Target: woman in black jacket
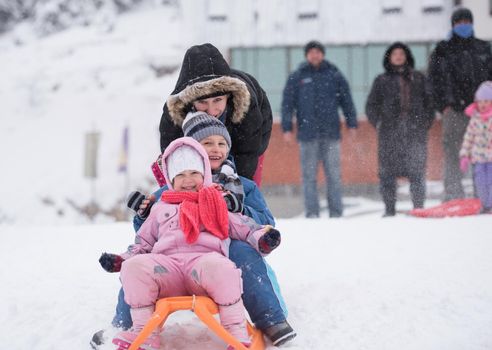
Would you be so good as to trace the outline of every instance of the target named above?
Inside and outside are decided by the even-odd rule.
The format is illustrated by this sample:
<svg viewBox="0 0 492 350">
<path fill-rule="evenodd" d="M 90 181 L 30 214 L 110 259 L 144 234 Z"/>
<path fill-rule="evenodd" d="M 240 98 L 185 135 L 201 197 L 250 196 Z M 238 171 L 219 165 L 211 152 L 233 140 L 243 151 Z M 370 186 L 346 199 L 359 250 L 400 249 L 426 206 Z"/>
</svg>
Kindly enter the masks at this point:
<svg viewBox="0 0 492 350">
<path fill-rule="evenodd" d="M 183 136 L 181 126 L 188 112 L 194 110 L 201 110 L 220 119 L 226 126 L 231 136 L 232 142 L 231 154 L 234 158 L 238 174 L 252 180 L 257 168 L 259 158 L 266 150 L 269 142 L 272 126 L 272 111 L 266 93 L 252 76 L 244 72 L 231 69 L 218 49 L 209 43 L 190 47 L 185 54 L 180 73 L 174 90 L 165 103 L 160 123 L 160 144 L 162 152 L 175 138 Z M 212 111 L 208 109 L 212 105 L 220 105 L 222 109 Z M 256 178 L 257 184 L 260 179 Z"/>
<path fill-rule="evenodd" d="M 385 206 L 385 216 L 394 216 L 396 212 L 396 199 L 397 177 L 407 177 L 410 182 L 410 190 L 414 208 L 423 208 L 425 197 L 425 172 L 426 168 L 428 131 L 432 123 L 434 116 L 427 80 L 423 74 L 414 70 L 414 58 L 409 48 L 404 43 L 396 42 L 389 47 L 385 53 L 383 61 L 385 72 L 376 77 L 366 103 L 366 112 L 369 122 L 377 129 L 378 137 L 378 147 L 380 190 Z"/>
</svg>

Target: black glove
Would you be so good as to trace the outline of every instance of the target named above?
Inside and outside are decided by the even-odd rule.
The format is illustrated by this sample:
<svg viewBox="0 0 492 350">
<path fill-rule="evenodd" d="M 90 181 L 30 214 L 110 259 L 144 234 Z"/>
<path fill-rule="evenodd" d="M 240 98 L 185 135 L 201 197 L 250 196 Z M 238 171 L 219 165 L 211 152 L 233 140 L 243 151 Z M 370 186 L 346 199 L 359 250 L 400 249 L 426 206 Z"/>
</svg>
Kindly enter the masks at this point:
<svg viewBox="0 0 492 350">
<path fill-rule="evenodd" d="M 127 207 L 131 209 L 136 212 L 137 216 L 145 220 L 148 216 L 150 212 L 151 208 L 155 201 L 153 200 L 149 197 L 147 197 L 138 191 L 134 191 L 129 194 L 129 195 L 127 199 Z M 150 202 L 145 209 L 141 210 L 140 206 L 145 199 L 149 199 L 151 201 Z"/>
<path fill-rule="evenodd" d="M 242 199 L 242 195 L 240 195 L 230 192 L 232 193 L 227 193 L 224 197 L 225 200 L 227 205 L 228 211 L 235 213 L 242 213 L 244 208 L 243 205 Z"/>
<path fill-rule="evenodd" d="M 281 236 L 279 231 L 274 228 L 270 226 L 269 225 L 269 230 L 259 239 L 258 244 L 260 252 L 264 254 L 268 254 L 272 252 L 276 247 L 278 247 L 281 241 Z"/>
<path fill-rule="evenodd" d="M 122 262 L 124 261 L 122 257 L 120 255 L 105 253 L 103 253 L 99 259 L 99 263 L 101 264 L 102 268 L 108 272 L 119 272 L 121 269 Z"/>
</svg>

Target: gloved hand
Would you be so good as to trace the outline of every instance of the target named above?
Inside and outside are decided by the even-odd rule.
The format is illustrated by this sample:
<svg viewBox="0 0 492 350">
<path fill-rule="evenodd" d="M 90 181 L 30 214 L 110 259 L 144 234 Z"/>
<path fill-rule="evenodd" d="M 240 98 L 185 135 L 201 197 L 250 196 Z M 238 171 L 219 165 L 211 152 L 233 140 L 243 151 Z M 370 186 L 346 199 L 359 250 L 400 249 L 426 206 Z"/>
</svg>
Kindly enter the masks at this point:
<svg viewBox="0 0 492 350">
<path fill-rule="evenodd" d="M 224 195 L 224 201 L 225 199 L 227 205 L 228 211 L 235 213 L 242 213 L 244 208 L 243 205 L 241 198 L 238 197 L 240 196 L 234 193 L 230 192 Z"/>
<path fill-rule="evenodd" d="M 460 160 L 460 169 L 463 173 L 467 172 L 470 162 L 470 158 L 466 157 L 461 157 Z"/>
<path fill-rule="evenodd" d="M 132 191 L 129 195 L 127 199 L 127 207 L 131 209 L 136 212 L 136 213 L 141 219 L 145 220 L 148 216 L 150 212 L 152 206 L 155 202 L 155 195 L 152 194 L 147 196 L 144 195 L 138 191 Z"/>
<path fill-rule="evenodd" d="M 122 262 L 124 261 L 122 257 L 119 255 L 107 253 L 103 253 L 99 259 L 99 263 L 101 264 L 102 268 L 108 272 L 119 272 L 121 269 Z"/>
<path fill-rule="evenodd" d="M 259 239 L 258 244 L 260 252 L 264 254 L 268 254 L 272 252 L 276 247 L 278 247 L 281 241 L 281 237 L 280 232 L 268 224 L 266 227 L 268 231 Z"/>
</svg>

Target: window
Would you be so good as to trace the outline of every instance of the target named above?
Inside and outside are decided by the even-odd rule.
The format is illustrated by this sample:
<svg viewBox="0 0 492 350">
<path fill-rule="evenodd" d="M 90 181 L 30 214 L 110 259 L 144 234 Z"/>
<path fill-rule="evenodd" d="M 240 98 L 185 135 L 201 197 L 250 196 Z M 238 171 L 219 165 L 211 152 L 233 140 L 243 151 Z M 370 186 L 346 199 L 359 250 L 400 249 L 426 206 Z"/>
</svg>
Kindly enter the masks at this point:
<svg viewBox="0 0 492 350">
<path fill-rule="evenodd" d="M 397 14 L 402 12 L 402 0 L 383 0 L 381 1 L 382 9 L 382 13 L 385 14 Z"/>
<path fill-rule="evenodd" d="M 317 0 L 298 0 L 297 3 L 297 18 L 300 20 L 314 20 L 318 18 L 319 6 L 319 1 Z"/>
<path fill-rule="evenodd" d="M 442 12 L 444 8 L 444 5 L 443 0 L 421 0 L 422 8 L 422 12 L 427 14 L 438 13 Z"/>
<path fill-rule="evenodd" d="M 225 22 L 227 19 L 227 1 L 225 0 L 209 0 L 207 3 L 207 14 L 208 20 L 216 22 Z"/>
</svg>

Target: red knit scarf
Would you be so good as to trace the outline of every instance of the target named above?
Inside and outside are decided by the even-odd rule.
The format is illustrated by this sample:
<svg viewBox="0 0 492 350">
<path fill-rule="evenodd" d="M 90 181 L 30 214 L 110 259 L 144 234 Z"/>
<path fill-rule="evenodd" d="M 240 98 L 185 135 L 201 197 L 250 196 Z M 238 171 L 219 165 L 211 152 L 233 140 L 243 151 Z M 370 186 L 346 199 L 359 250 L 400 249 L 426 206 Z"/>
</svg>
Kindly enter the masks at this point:
<svg viewBox="0 0 492 350">
<path fill-rule="evenodd" d="M 222 240 L 228 238 L 228 212 L 226 204 L 219 191 L 213 187 L 201 188 L 198 192 L 184 192 L 166 191 L 162 193 L 161 200 L 168 203 L 175 204 L 181 203 L 179 216 L 180 226 L 183 231 L 186 238 L 186 242 L 190 244 L 196 242 L 200 232 L 200 225 L 203 225 L 207 231 L 216 236 Z"/>
</svg>

